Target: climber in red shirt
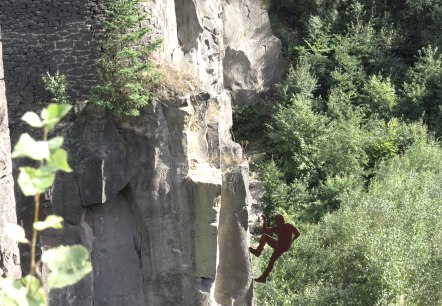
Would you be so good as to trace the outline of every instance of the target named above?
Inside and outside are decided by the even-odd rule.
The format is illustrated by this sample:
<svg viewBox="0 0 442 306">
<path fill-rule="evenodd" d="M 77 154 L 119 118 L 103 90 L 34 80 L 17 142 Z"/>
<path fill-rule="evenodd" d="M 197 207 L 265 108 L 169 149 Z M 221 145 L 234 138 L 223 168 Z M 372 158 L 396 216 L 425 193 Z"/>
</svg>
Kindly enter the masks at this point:
<svg viewBox="0 0 442 306">
<path fill-rule="evenodd" d="M 274 218 L 276 226 L 272 227 L 267 227 L 266 220 L 266 216 L 262 215 L 263 222 L 262 235 L 260 239 L 258 247 L 256 249 L 251 247 L 249 248 L 250 252 L 256 256 L 260 256 L 266 243 L 275 250 L 274 251 L 270 259 L 269 263 L 267 267 L 260 277 L 256 278 L 255 281 L 265 283 L 267 278 L 269 274 L 272 270 L 275 262 L 282 254 L 288 251 L 293 241 L 298 238 L 300 234 L 296 227 L 289 223 L 285 223 L 284 219 L 282 215 L 278 214 Z M 277 240 L 269 235 L 274 233 L 277 235 Z"/>
</svg>

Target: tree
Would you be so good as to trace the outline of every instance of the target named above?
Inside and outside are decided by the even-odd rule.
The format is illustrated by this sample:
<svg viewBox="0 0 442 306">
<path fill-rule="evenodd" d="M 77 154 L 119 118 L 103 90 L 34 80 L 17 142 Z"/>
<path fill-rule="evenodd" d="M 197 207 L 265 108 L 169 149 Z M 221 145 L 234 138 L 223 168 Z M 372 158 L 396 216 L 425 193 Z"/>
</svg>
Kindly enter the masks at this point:
<svg viewBox="0 0 442 306">
<path fill-rule="evenodd" d="M 141 22 L 146 20 L 147 14 L 141 12 L 139 0 L 111 0 L 107 5 L 106 18 L 103 24 L 103 31 L 100 42 L 102 52 L 98 60 L 99 76 L 99 83 L 92 90 L 92 102 L 107 109 L 113 113 L 131 116 L 138 116 L 140 108 L 148 104 L 155 95 L 154 85 L 158 76 L 149 57 L 162 41 L 147 41 L 146 36 L 151 30 L 147 27 L 140 27 Z"/>
</svg>

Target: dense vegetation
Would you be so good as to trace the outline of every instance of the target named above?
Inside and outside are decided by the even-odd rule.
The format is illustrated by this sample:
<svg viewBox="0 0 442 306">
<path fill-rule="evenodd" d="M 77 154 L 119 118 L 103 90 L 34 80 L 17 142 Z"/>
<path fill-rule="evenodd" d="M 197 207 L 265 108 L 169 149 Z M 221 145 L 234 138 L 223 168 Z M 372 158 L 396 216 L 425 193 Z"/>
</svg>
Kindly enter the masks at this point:
<svg viewBox="0 0 442 306">
<path fill-rule="evenodd" d="M 438 0 L 393 1 L 343 0 L 282 0 L 269 2 L 269 11 L 275 33 L 282 39 L 285 53 L 291 64 L 286 80 L 277 86 L 276 92 L 263 107 L 238 108 L 235 113 L 235 133 L 237 138 L 256 139 L 264 128 L 266 133 L 258 148 L 267 152 L 268 160 L 256 166 L 265 187 L 262 205 L 266 213 L 282 212 L 302 230 L 291 252 L 278 262 L 268 284 L 256 286 L 257 305 L 436 305 L 442 303 L 442 288 L 439 276 L 442 271 L 442 149 L 437 139 L 442 135 L 442 34 L 442 3 Z M 255 261 L 258 270 L 263 271 L 266 259 Z"/>
</svg>

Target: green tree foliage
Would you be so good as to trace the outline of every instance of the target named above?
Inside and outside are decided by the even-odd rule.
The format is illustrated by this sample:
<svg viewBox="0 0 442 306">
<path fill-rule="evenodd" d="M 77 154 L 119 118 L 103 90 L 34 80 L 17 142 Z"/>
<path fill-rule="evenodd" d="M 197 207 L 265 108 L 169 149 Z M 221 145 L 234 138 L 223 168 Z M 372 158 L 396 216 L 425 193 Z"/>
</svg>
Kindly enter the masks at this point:
<svg viewBox="0 0 442 306">
<path fill-rule="evenodd" d="M 441 222 L 442 145 L 432 138 L 442 136 L 442 59 L 440 51 L 442 41 L 440 32 L 442 12 L 439 0 L 392 1 L 350 0 L 279 0 L 270 2 L 269 9 L 274 29 L 283 41 L 284 51 L 292 65 L 284 82 L 277 86 L 278 94 L 269 98 L 273 111 L 268 118 L 263 144 L 268 159 L 258 167 L 265 191 L 261 201 L 264 211 L 271 214 L 281 211 L 297 223 L 303 234 L 281 261 L 277 263 L 269 284 L 255 286 L 258 305 L 438 305 L 442 303 L 440 286 L 442 229 Z M 254 262 L 257 270 L 262 271 L 268 260 L 268 255 Z M 235 121 L 237 131 L 241 129 L 241 122 Z"/>
<path fill-rule="evenodd" d="M 149 56 L 160 44 L 159 40 L 148 42 L 146 36 L 151 30 L 147 27 L 140 27 L 141 23 L 146 20 L 147 15 L 141 11 L 140 2 L 136 0 L 110 0 L 106 8 L 106 20 L 102 23 L 104 28 L 100 42 L 102 52 L 98 60 L 99 74 L 99 84 L 94 87 L 91 100 L 98 105 L 104 107 L 113 113 L 131 116 L 138 116 L 140 108 L 147 105 L 155 95 L 154 85 L 158 78 L 158 75 L 154 68 L 153 63 L 149 60 Z"/>
<path fill-rule="evenodd" d="M 406 74 L 406 79 L 403 85 L 402 96 L 402 100 L 400 106 L 400 112 L 410 119 L 417 119 L 423 117 L 428 123 L 429 127 L 435 131 L 438 135 L 442 135 L 442 56 L 437 48 L 428 47 L 421 50 L 413 67 L 410 67 Z"/>
<path fill-rule="evenodd" d="M 312 102 L 295 95 L 289 105 L 280 107 L 274 116 L 274 123 L 270 125 L 267 137 L 271 140 L 272 144 L 269 149 L 277 162 L 284 170 L 286 178 L 289 180 L 295 177 L 309 176 L 314 175 L 314 170 L 316 167 L 314 158 L 320 150 L 318 140 L 325 132 L 326 118 L 320 114 L 317 114 L 312 108 Z"/>
<path fill-rule="evenodd" d="M 397 103 L 397 99 L 394 88 L 389 79 L 383 80 L 375 75 L 370 77 L 363 88 L 363 92 L 361 96 L 361 102 L 365 104 L 369 108 L 371 113 L 377 114 L 385 118 L 390 118 Z"/>
<path fill-rule="evenodd" d="M 402 156 L 397 156 L 381 164 L 377 175 L 372 181 L 367 190 L 361 188 L 341 193 L 342 201 L 340 210 L 323 218 L 318 225 L 303 230 L 304 234 L 289 253 L 277 264 L 271 280 L 264 286 L 256 286 L 255 292 L 260 305 L 395 305 L 408 305 L 439 305 L 442 301 L 440 273 L 442 273 L 442 217 L 441 187 L 442 169 L 442 151 L 439 143 L 426 142 L 416 143 Z M 256 262 L 258 269 L 265 264 L 265 260 Z"/>
<path fill-rule="evenodd" d="M 320 97 L 315 97 L 314 92 L 316 87 L 315 78 L 310 72 L 311 67 L 304 60 L 290 70 L 287 79 L 278 86 L 281 103 L 275 107 L 275 112 L 267 126 L 266 141 L 266 152 L 273 158 L 269 165 L 260 168 L 261 178 L 264 182 L 266 192 L 262 200 L 267 211 L 271 211 L 279 207 L 294 213 L 303 220 L 317 221 L 326 213 L 339 208 L 340 192 L 346 192 L 360 183 L 369 180 L 376 173 L 376 165 L 382 161 L 402 153 L 415 142 L 419 142 L 426 137 L 426 129 L 419 123 L 407 123 L 394 118 L 390 119 L 396 102 L 396 94 L 388 78 L 384 80 L 376 76 L 368 77 L 365 86 L 359 94 L 337 85 L 333 86 L 329 92 L 328 100 L 324 102 Z M 307 192 L 301 202 L 297 203 L 298 199 L 293 190 Z"/>
<path fill-rule="evenodd" d="M 376 166 L 379 162 L 403 153 L 412 143 L 419 140 L 426 131 L 419 122 L 422 118 L 438 135 L 441 124 L 440 106 L 441 92 L 439 86 L 441 61 L 437 48 L 423 48 L 413 67 L 407 68 L 406 64 L 410 59 L 399 54 L 402 28 L 395 24 L 388 24 L 387 20 L 392 20 L 397 17 L 384 14 L 389 9 L 379 3 L 350 1 L 344 2 L 338 0 L 329 2 L 315 1 L 309 4 L 300 0 L 272 3 L 271 9 L 285 17 L 288 8 L 298 5 L 310 7 L 310 14 L 303 25 L 286 20 L 286 25 L 299 27 L 305 35 L 305 39 L 291 40 L 286 48 L 296 64 L 289 72 L 286 80 L 278 86 L 279 102 L 267 126 L 266 151 L 273 159 L 282 176 L 282 181 L 289 186 L 295 182 L 304 184 L 312 198 L 310 210 L 315 211 L 313 220 L 317 220 L 326 212 L 339 207 L 338 196 L 330 198 L 326 182 L 364 180 L 368 182 L 376 172 Z M 276 197 L 271 196 L 273 191 L 269 188 L 270 195 L 264 199 L 266 207 L 271 207 L 270 199 L 281 198 L 281 189 Z M 334 11 L 346 4 L 345 14 L 334 15 Z M 401 120 L 393 118 L 396 114 L 403 116 Z M 405 123 L 414 119 L 417 123 Z M 397 7 L 403 11 L 407 7 Z"/>
<path fill-rule="evenodd" d="M 442 25 L 442 6 L 439 0 L 415 0 L 397 1 L 393 0 L 383 1 L 360 0 L 275 0 L 270 3 L 270 14 L 273 22 L 277 25 L 276 29 L 285 43 L 287 48 L 290 43 L 299 43 L 299 38 L 314 34 L 318 27 L 327 32 L 340 35 L 348 32 L 348 27 L 361 22 L 365 24 L 371 22 L 381 31 L 394 27 L 399 34 L 397 42 L 398 46 L 395 53 L 405 58 L 407 62 L 411 61 L 418 50 L 430 44 L 434 46 L 442 47 L 442 36 L 439 30 Z M 288 35 L 281 35 L 293 32 L 293 28 L 299 34 L 294 38 L 287 40 Z"/>
</svg>

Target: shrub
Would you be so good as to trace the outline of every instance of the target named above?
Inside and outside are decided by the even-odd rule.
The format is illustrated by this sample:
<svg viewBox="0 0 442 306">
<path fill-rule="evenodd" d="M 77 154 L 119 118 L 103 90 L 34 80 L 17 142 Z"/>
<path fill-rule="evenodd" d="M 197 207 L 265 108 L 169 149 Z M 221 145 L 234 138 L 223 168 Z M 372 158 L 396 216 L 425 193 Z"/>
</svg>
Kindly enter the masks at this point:
<svg viewBox="0 0 442 306">
<path fill-rule="evenodd" d="M 265 213 L 270 215 L 275 213 L 276 211 L 281 210 L 292 216 L 302 217 L 304 208 L 308 206 L 312 198 L 308 192 L 306 183 L 300 179 L 295 180 L 290 183 L 286 183 L 284 179 L 284 174 L 279 170 L 273 160 L 262 164 L 258 167 L 259 178 L 263 183 L 265 192 L 260 200 L 260 203 Z"/>
<path fill-rule="evenodd" d="M 58 71 L 55 75 L 47 73 L 42 77 L 45 89 L 52 95 L 51 103 L 68 103 L 69 99 L 67 92 L 68 85 L 65 75 L 61 75 Z"/>
<path fill-rule="evenodd" d="M 384 80 L 380 77 L 375 75 L 370 77 L 367 83 L 365 84 L 361 98 L 361 102 L 369 108 L 371 113 L 374 113 L 385 118 L 387 118 L 391 116 L 395 107 L 397 103 L 397 100 L 394 88 L 390 81 L 390 79 L 388 78 Z"/>
<path fill-rule="evenodd" d="M 269 152 L 274 156 L 276 162 L 283 170 L 287 181 L 297 178 L 315 176 L 317 165 L 315 159 L 320 149 L 318 145 L 318 138 L 324 136 L 327 121 L 326 117 L 314 111 L 312 106 L 313 102 L 309 99 L 305 99 L 298 95 L 293 97 L 287 106 L 280 106 L 273 117 L 273 124 L 268 126 L 267 136 L 270 144 Z"/>
<path fill-rule="evenodd" d="M 299 96 L 300 98 L 309 99 L 313 98 L 313 93 L 317 86 L 317 79 L 312 75 L 311 70 L 311 66 L 305 59 L 301 59 L 297 64 L 296 67 L 290 67 L 289 72 L 286 79 L 282 83 L 277 86 L 280 95 L 283 101 L 288 101 L 295 95 Z"/>
</svg>

